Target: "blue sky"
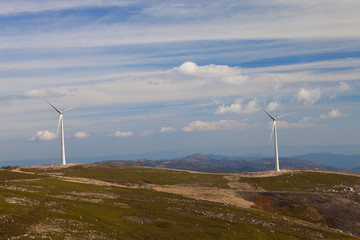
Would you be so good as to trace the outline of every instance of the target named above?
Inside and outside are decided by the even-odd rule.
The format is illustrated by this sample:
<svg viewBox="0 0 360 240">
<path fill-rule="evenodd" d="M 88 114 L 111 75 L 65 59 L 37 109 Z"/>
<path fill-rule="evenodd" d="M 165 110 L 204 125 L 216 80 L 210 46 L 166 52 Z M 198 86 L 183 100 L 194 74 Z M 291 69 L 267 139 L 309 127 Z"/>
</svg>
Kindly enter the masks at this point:
<svg viewBox="0 0 360 240">
<path fill-rule="evenodd" d="M 360 154 L 359 126 L 360 112 L 360 2 L 356 0 L 342 1 L 264 1 L 102 1 L 98 0 L 74 1 L 0 1 L 0 161 L 56 157 L 60 155 L 60 140 L 55 134 L 59 115 L 40 98 L 45 98 L 61 109 L 82 103 L 83 105 L 64 114 L 67 157 L 100 156 L 118 154 L 144 154 L 160 151 L 183 149 L 183 153 L 194 152 L 233 155 L 252 153 L 272 154 L 273 148 L 268 142 L 271 124 L 267 116 L 256 106 L 255 101 L 275 115 L 296 111 L 298 112 L 280 120 L 278 127 L 280 155 L 294 155 L 302 153 L 328 151 L 335 153 Z"/>
</svg>

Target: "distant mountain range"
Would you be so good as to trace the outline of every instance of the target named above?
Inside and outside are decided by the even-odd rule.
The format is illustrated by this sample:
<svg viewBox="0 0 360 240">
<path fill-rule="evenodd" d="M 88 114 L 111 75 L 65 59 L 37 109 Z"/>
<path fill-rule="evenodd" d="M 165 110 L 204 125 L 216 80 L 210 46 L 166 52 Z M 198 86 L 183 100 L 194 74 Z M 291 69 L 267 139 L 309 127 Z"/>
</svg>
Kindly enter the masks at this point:
<svg viewBox="0 0 360 240">
<path fill-rule="evenodd" d="M 212 155 L 204 155 L 197 153 L 186 157 L 176 159 L 162 160 L 149 160 L 145 159 L 133 160 L 106 160 L 99 163 L 104 164 L 111 164 L 131 166 L 142 166 L 163 168 L 178 169 L 206 172 L 218 173 L 247 172 L 265 171 L 274 169 L 274 159 L 270 158 L 267 158 L 259 160 L 252 160 L 244 159 L 244 157 L 231 157 Z M 305 155 L 292 158 L 280 158 L 280 167 L 284 169 L 310 169 L 333 170 L 338 170 L 359 172 L 360 168 L 356 168 L 360 163 L 360 155 L 356 156 L 349 156 L 337 155 L 325 153 L 327 154 L 313 154 L 314 158 L 311 158 L 312 154 Z M 346 160 L 344 165 L 338 164 L 344 160 L 341 159 L 347 159 Z M 325 161 L 328 156 L 329 162 Z M 313 159 L 313 161 L 305 160 L 307 159 Z M 338 162 L 334 160 L 338 157 Z"/>
<path fill-rule="evenodd" d="M 314 162 L 321 164 L 335 167 L 348 169 L 348 170 L 356 168 L 360 168 L 360 155 L 351 155 L 353 156 L 340 154 L 322 153 L 311 153 L 309 154 L 302 155 L 291 157 L 293 158 L 306 160 Z"/>
<path fill-rule="evenodd" d="M 139 158 L 141 160 L 118 160 L 121 159 L 130 159 L 123 155 L 99 156 L 68 158 L 68 163 L 92 163 L 96 162 L 109 163 L 133 166 L 141 166 L 158 167 L 180 169 L 209 172 L 237 172 L 270 170 L 274 169 L 274 158 L 258 154 L 249 154 L 232 157 L 221 155 L 208 154 L 204 155 L 198 154 L 194 154 L 183 157 L 175 158 L 163 158 L 160 160 L 150 160 Z M 313 168 L 328 170 L 340 170 L 360 173 L 360 155 L 349 155 L 325 153 L 311 153 L 309 154 L 280 158 L 280 168 L 305 169 L 315 169 Z M 50 164 L 60 164 L 60 158 L 50 158 L 48 159 L 37 159 L 5 161 L 0 161 L 0 166 L 26 166 Z M 112 160 L 102 161 L 106 159 Z"/>
</svg>

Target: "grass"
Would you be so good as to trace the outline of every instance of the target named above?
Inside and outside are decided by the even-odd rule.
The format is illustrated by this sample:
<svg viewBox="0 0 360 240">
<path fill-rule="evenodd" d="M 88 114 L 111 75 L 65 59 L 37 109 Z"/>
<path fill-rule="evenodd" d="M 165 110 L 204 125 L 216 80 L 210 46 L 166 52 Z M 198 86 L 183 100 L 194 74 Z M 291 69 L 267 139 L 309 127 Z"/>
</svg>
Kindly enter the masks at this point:
<svg viewBox="0 0 360 240">
<path fill-rule="evenodd" d="M 7 170 L 2 170 L 4 169 L 0 170 L 0 181 L 14 180 L 23 179 L 28 179 L 43 178 L 44 176 L 37 174 L 28 174 L 19 172 L 15 172 Z"/>
<path fill-rule="evenodd" d="M 16 181 L 8 181 L 6 186 L 0 184 L 0 239 L 16 238 L 21 239 L 66 239 L 214 239 L 315 239 L 319 238 L 338 239 L 355 239 L 342 234 L 311 225 L 298 222 L 275 214 L 249 209 L 243 209 L 213 202 L 191 199 L 174 194 L 159 192 L 147 189 L 133 189 L 117 187 L 108 187 L 70 182 L 66 182 L 52 177 L 34 178 L 31 182 L 25 177 L 31 174 L 24 174 L 24 180 L 16 172 L 7 172 L 6 179 L 16 179 Z M 141 184 L 146 180 L 158 184 L 185 184 L 195 184 L 213 186 L 223 186 L 224 181 L 221 175 L 196 174 L 155 169 L 151 169 L 93 166 L 89 168 L 82 166 L 59 170 L 68 176 L 77 176 L 117 182 L 130 182 Z M 17 200 L 17 204 L 8 199 Z"/>
<path fill-rule="evenodd" d="M 257 187 L 260 187 L 267 191 L 317 191 L 320 189 L 326 189 L 337 188 L 342 185 L 346 185 L 351 186 L 360 180 L 360 177 L 328 173 L 306 172 L 302 172 L 293 174 L 289 173 L 271 177 L 247 178 L 241 178 L 240 181 L 245 182 Z"/>
<path fill-rule="evenodd" d="M 64 176 L 74 177 L 78 177 L 94 179 L 121 184 L 139 184 L 141 185 L 146 184 L 169 185 L 182 184 L 215 187 L 228 188 L 227 182 L 221 174 L 213 174 L 191 173 L 183 171 L 170 170 L 151 168 L 134 167 L 114 165 L 107 165 L 78 165 L 62 169 L 38 171 L 38 169 L 34 170 L 29 170 L 38 173 L 56 173 L 60 172 L 64 173 Z"/>
<path fill-rule="evenodd" d="M 336 228 L 341 229 L 346 232 L 349 231 L 359 235 L 359 230 L 353 227 L 354 223 L 359 222 L 360 217 L 358 207 L 360 198 L 358 194 L 349 191 L 349 187 L 358 189 L 360 181 L 360 177 L 340 174 L 319 172 L 299 172 L 295 173 L 289 173 L 272 177 L 242 178 L 239 181 L 248 183 L 258 188 L 265 190 L 261 192 L 243 192 L 239 194 L 243 197 L 255 203 L 254 208 L 282 215 L 291 217 L 321 225 L 325 225 Z"/>
</svg>

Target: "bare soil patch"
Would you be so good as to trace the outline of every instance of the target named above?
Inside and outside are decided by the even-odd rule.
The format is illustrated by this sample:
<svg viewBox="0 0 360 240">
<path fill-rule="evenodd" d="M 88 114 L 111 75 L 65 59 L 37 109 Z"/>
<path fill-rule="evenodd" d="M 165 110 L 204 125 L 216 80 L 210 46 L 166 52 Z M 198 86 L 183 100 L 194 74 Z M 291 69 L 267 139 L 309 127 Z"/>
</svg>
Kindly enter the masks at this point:
<svg viewBox="0 0 360 240">
<path fill-rule="evenodd" d="M 201 200 L 205 200 L 210 201 L 217 202 L 234 205 L 240 207 L 249 208 L 254 204 L 251 202 L 243 199 L 237 196 L 235 191 L 231 189 L 210 188 L 202 187 L 183 186 L 175 185 L 164 185 L 160 186 L 156 185 L 151 185 L 150 188 L 154 190 L 159 191 L 170 193 L 178 194 L 183 196 Z"/>
<path fill-rule="evenodd" d="M 35 205 L 40 203 L 26 198 L 12 197 L 4 197 L 4 199 L 7 203 L 21 205 L 26 206 L 30 206 Z"/>
</svg>

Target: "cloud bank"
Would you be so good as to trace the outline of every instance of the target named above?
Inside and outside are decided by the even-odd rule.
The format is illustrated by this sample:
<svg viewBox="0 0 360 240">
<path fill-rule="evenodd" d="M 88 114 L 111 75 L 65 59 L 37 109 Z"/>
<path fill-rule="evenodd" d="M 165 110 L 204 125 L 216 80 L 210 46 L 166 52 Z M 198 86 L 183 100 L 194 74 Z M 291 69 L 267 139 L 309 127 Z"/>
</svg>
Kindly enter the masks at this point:
<svg viewBox="0 0 360 240">
<path fill-rule="evenodd" d="M 210 0 L 205 4 L 195 1 L 188 1 L 178 4 L 172 2 L 166 3 L 159 1 L 146 2 L 142 1 L 100 1 L 96 0 L 84 1 L 47 1 L 43 0 L 35 1 L 28 1 L 20 0 L 15 3 L 8 1 L 2 2 L 1 16 L 17 16 L 38 14 L 43 17 L 36 19 L 44 24 L 31 24 L 27 23 L 28 18 L 19 18 L 20 24 L 25 26 L 16 31 L 24 30 L 22 34 L 9 37 L 7 32 L 14 33 L 7 28 L 1 32 L 2 37 L 0 45 L 8 48 L 27 47 L 31 48 L 60 47 L 108 46 L 113 45 L 196 40 L 240 39 L 309 38 L 360 37 L 360 32 L 356 31 L 360 23 L 358 16 L 359 2 L 355 0 L 341 2 L 328 0 L 318 1 L 313 1 L 309 4 L 299 0 L 284 3 L 280 1 L 227 1 L 226 3 Z M 100 9 L 109 14 L 105 15 L 100 14 L 90 17 L 88 10 L 95 8 Z M 123 18 L 116 18 L 121 11 Z M 56 22 L 56 28 L 51 26 L 52 22 Z M 57 15 L 50 15 L 55 11 Z M 79 17 L 83 17 L 80 22 Z M 49 15 L 53 16 L 50 20 Z"/>
</svg>

